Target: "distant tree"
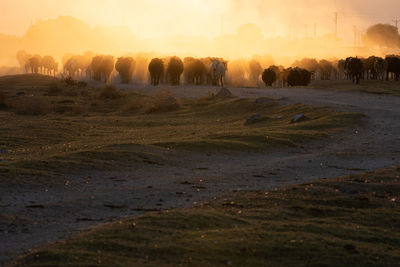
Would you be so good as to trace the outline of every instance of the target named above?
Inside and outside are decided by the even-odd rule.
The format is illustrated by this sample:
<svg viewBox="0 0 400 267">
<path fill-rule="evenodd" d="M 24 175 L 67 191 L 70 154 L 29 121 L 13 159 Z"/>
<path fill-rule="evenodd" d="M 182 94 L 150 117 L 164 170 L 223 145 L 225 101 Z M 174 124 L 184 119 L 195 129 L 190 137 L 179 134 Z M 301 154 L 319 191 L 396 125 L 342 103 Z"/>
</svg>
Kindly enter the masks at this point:
<svg viewBox="0 0 400 267">
<path fill-rule="evenodd" d="M 397 27 L 387 24 L 377 24 L 368 28 L 366 33 L 364 37 L 364 40 L 367 44 L 380 46 L 381 47 L 390 47 L 388 48 L 400 47 L 400 36 Z"/>
</svg>

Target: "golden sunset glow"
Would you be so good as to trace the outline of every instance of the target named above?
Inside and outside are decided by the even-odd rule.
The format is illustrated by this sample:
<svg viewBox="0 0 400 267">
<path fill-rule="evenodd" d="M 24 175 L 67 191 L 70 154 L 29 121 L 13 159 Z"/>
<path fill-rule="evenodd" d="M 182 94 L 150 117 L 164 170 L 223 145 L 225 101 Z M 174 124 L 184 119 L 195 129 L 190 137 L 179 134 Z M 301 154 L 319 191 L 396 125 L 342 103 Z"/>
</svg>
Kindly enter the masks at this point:
<svg viewBox="0 0 400 267">
<path fill-rule="evenodd" d="M 0 20 L 0 31 L 3 35 L 2 46 L 6 48 L 1 54 L 1 63 L 9 65 L 16 64 L 14 56 L 17 49 L 24 49 L 33 53 L 49 53 L 60 59 L 65 53 L 81 53 L 88 50 L 98 53 L 109 53 L 117 55 L 129 53 L 147 52 L 166 54 L 205 56 L 211 55 L 225 57 L 229 59 L 268 54 L 278 58 L 286 64 L 294 58 L 305 56 L 320 57 L 326 56 L 337 57 L 355 53 L 345 48 L 356 46 L 362 47 L 362 35 L 368 27 L 375 23 L 392 23 L 400 4 L 397 0 L 373 1 L 361 1 L 327 0 L 323 1 L 307 0 L 296 1 L 292 0 L 278 1 L 255 0 L 251 1 L 237 0 L 168 0 L 131 1 L 127 0 L 112 1 L 108 0 L 72 0 L 68 1 L 50 0 L 21 0 L 11 1 L 5 0 L 0 2 L 2 13 Z M 370 49 L 356 50 L 357 54 L 370 54 Z M 335 36 L 335 12 L 337 16 L 337 40 Z M 41 36 L 46 39 L 46 46 L 42 43 Z M 52 41 L 48 36 L 52 29 L 56 31 L 51 34 Z M 20 38 L 15 43 L 9 39 Z M 377 51 L 381 55 L 389 51 Z M 43 24 L 49 20 L 54 22 Z"/>
<path fill-rule="evenodd" d="M 358 266 L 400 266 L 400 0 L 0 0 L 0 266 Z"/>
</svg>

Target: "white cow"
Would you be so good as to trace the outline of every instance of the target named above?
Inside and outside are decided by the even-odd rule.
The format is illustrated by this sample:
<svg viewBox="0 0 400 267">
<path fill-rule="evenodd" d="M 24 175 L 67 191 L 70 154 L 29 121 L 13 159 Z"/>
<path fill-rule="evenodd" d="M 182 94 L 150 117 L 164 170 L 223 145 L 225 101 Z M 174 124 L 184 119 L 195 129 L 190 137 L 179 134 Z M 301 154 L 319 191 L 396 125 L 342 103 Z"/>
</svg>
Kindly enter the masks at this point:
<svg viewBox="0 0 400 267">
<path fill-rule="evenodd" d="M 224 86 L 224 79 L 226 71 L 226 63 L 219 60 L 214 59 L 210 67 L 210 73 L 213 86 L 214 85 L 220 86 Z"/>
</svg>

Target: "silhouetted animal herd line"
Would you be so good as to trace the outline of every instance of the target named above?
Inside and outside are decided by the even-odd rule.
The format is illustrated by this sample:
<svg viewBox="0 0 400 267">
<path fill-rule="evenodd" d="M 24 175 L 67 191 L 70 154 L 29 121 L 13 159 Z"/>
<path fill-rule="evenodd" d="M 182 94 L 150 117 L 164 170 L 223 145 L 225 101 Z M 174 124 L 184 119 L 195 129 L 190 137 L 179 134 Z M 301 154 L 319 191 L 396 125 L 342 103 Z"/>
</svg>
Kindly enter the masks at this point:
<svg viewBox="0 0 400 267">
<path fill-rule="evenodd" d="M 263 82 L 267 86 L 308 86 L 312 80 L 351 80 L 358 85 L 361 79 L 370 80 L 387 80 L 392 79 L 398 81 L 400 76 L 400 56 L 394 55 L 389 55 L 384 58 L 372 56 L 367 58 L 350 57 L 339 60 L 319 60 L 308 58 L 297 60 L 288 68 L 281 66 L 272 65 L 264 69 L 258 60 L 253 59 L 249 61 L 229 62 L 221 58 L 213 57 L 202 58 L 186 57 L 183 60 L 177 56 L 149 59 L 142 56 L 136 57 L 130 56 L 115 58 L 110 55 L 96 55 L 90 51 L 80 55 L 65 55 L 62 60 L 63 69 L 60 75 L 64 77 L 70 77 L 74 79 L 83 79 L 109 83 L 113 78 L 118 77 L 121 83 L 126 84 L 133 82 L 148 83 L 156 87 L 161 84 L 178 85 L 183 84 L 194 85 L 205 85 L 224 86 L 224 84 L 237 85 L 239 80 L 246 80 L 250 85 L 257 86 Z M 19 51 L 16 56 L 21 68 L 28 73 L 38 73 L 56 76 L 58 72 L 58 63 L 50 56 L 31 55 L 23 51 Z M 228 66 L 233 69 L 228 71 Z"/>
</svg>

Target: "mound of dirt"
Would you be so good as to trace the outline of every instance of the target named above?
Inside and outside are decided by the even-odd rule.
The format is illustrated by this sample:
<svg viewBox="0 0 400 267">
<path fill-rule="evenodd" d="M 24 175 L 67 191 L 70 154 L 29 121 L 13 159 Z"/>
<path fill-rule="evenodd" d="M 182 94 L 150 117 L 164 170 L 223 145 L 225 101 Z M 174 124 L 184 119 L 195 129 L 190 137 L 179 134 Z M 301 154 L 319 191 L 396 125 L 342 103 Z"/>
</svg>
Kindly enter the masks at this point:
<svg viewBox="0 0 400 267">
<path fill-rule="evenodd" d="M 20 75 L 14 75 L 4 76 L 0 77 L 0 85 L 9 86 L 11 85 L 16 86 L 48 86 L 53 83 L 58 81 L 58 79 L 53 77 L 44 75 L 36 74 L 22 74 Z"/>
<path fill-rule="evenodd" d="M 223 88 L 222 87 L 214 97 L 217 98 L 230 98 L 234 97 L 234 96 L 231 91 L 224 87 Z"/>
</svg>

